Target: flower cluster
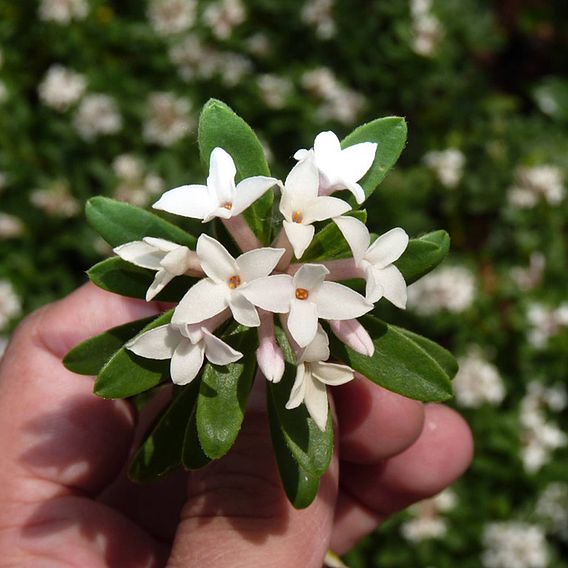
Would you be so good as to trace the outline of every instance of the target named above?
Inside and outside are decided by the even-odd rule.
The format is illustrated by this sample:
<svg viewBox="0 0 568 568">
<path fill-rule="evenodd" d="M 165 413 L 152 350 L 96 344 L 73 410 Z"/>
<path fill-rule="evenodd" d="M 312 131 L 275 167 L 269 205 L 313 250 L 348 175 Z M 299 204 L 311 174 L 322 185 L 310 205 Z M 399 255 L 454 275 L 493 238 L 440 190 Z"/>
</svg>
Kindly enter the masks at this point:
<svg viewBox="0 0 568 568">
<path fill-rule="evenodd" d="M 297 368 L 296 377 L 286 407 L 292 409 L 304 402 L 310 415 L 321 430 L 325 429 L 328 411 L 326 385 L 339 385 L 354 379 L 354 371 L 346 365 L 330 361 L 329 338 L 321 322 L 328 322 L 332 331 L 351 348 L 367 356 L 373 353 L 373 341 L 357 319 L 367 313 L 383 297 L 401 309 L 406 305 L 406 281 L 394 263 L 404 252 L 410 239 L 403 229 L 395 228 L 373 240 L 363 221 L 346 214 L 352 209 L 347 201 L 330 194 L 347 189 L 360 204 L 366 197 L 359 182 L 374 162 L 377 143 L 364 142 L 342 149 L 338 138 L 331 132 L 322 132 L 316 138 L 312 149 L 299 150 L 295 155 L 297 162 L 284 182 L 268 176 L 252 176 L 235 183 L 237 170 L 233 158 L 221 146 L 212 149 L 207 184 L 184 185 L 165 192 L 152 207 L 177 215 L 207 222 L 218 218 L 243 253 L 234 257 L 221 242 L 206 234 L 199 236 L 195 251 L 176 243 L 149 235 L 142 240 L 125 243 L 113 249 L 120 258 L 137 266 L 155 271 L 155 277 L 145 296 L 149 302 L 177 276 L 188 275 L 198 279 L 188 290 L 175 309 L 170 323 L 147 331 L 127 343 L 127 348 L 141 357 L 170 361 L 170 372 L 173 383 L 187 385 L 198 375 L 205 359 L 216 365 L 228 365 L 244 356 L 214 334 L 232 317 L 240 325 L 258 329 L 259 345 L 256 354 L 259 367 L 269 382 L 280 382 L 285 368 L 284 355 L 275 337 L 274 315 L 278 314 L 281 325 L 295 351 Z M 281 232 L 270 247 L 263 247 L 242 214 L 271 188 L 280 188 L 279 209 L 283 217 Z M 320 263 L 300 262 L 316 233 L 316 223 L 333 219 L 351 249 L 352 257 Z M 364 296 L 339 281 L 362 277 L 367 282 Z"/>
</svg>

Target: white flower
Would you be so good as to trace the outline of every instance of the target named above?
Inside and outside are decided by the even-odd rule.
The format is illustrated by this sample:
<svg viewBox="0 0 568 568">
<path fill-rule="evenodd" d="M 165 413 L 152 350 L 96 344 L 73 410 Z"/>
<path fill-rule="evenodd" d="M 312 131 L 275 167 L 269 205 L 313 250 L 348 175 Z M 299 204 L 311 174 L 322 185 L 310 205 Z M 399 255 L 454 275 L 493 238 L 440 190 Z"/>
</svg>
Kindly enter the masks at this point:
<svg viewBox="0 0 568 568">
<path fill-rule="evenodd" d="M 150 330 L 135 338 L 126 344 L 127 349 L 142 357 L 159 360 L 171 359 L 170 372 L 172 380 L 175 384 L 182 385 L 188 384 L 197 376 L 205 358 L 215 365 L 226 365 L 240 359 L 242 354 L 211 333 L 205 325 L 188 325 L 172 323 Z"/>
<path fill-rule="evenodd" d="M 22 307 L 21 301 L 10 281 L 6 280 L 0 280 L 0 330 L 4 329 L 10 321 L 21 313 Z"/>
<path fill-rule="evenodd" d="M 294 250 L 295 255 L 299 260 L 311 242 L 315 233 L 314 222 L 333 218 L 341 215 L 352 208 L 343 200 L 328 196 L 318 196 L 319 184 L 319 176 L 318 171 L 310 158 L 300 162 L 292 169 L 287 178 L 283 189 L 280 204 L 280 210 L 284 217 L 283 228 Z"/>
<path fill-rule="evenodd" d="M 257 327 L 260 323 L 257 311 L 253 304 L 244 294 L 248 284 L 271 273 L 282 256 L 284 249 L 264 248 L 249 251 L 234 259 L 221 243 L 203 233 L 198 240 L 196 250 L 203 270 L 208 277 L 201 280 L 186 293 L 175 310 L 171 323 L 181 323 L 196 324 L 212 317 L 229 307 L 235 320 L 248 327 Z"/>
<path fill-rule="evenodd" d="M 152 207 L 182 216 L 200 219 L 206 222 L 215 217 L 227 219 L 240 214 L 269 189 L 279 182 L 275 179 L 263 176 L 256 176 L 245 179 L 235 186 L 236 167 L 232 158 L 226 151 L 218 147 L 211 152 L 209 174 L 206 185 L 186 185 L 167 191 Z"/>
<path fill-rule="evenodd" d="M 222 40 L 229 38 L 232 34 L 233 28 L 243 23 L 246 18 L 246 12 L 244 6 L 240 0 L 221 0 L 208 5 L 203 12 L 203 20 L 208 27 L 212 30 L 215 37 Z"/>
<path fill-rule="evenodd" d="M 195 0 L 151 0 L 148 10 L 148 16 L 151 25 L 155 32 L 163 36 L 173 35 L 185 31 L 194 24 L 196 15 L 197 3 Z"/>
<path fill-rule="evenodd" d="M 329 39 L 335 35 L 336 31 L 336 26 L 332 13 L 334 6 L 334 0 L 308 0 L 303 6 L 301 12 L 301 18 L 303 22 L 315 28 L 316 36 L 321 39 Z"/>
<path fill-rule="evenodd" d="M 109 135 L 114 134 L 121 130 L 123 123 L 122 117 L 118 109 L 115 99 L 109 95 L 101 94 L 92 94 L 85 97 L 82 101 L 75 116 L 74 125 L 77 131 L 82 138 L 87 141 L 91 141 L 101 135 Z"/>
<path fill-rule="evenodd" d="M 326 385 L 335 386 L 345 384 L 354 378 L 354 371 L 347 366 L 338 364 L 323 362 L 329 359 L 329 339 L 321 326 L 317 325 L 316 333 L 313 339 L 301 352 L 297 361 L 298 365 L 294 384 L 292 388 L 289 400 L 286 405 L 287 410 L 298 407 L 304 401 L 308 412 L 319 428 L 324 431 L 326 426 L 328 411 L 328 403 Z"/>
<path fill-rule="evenodd" d="M 124 180 L 129 181 L 139 180 L 144 175 L 144 165 L 142 159 L 132 154 L 121 154 L 115 158 L 112 164 L 112 168 L 116 176 Z"/>
<path fill-rule="evenodd" d="M 407 233 L 402 228 L 395 228 L 382 235 L 370 245 L 370 235 L 364 223 L 353 217 L 344 216 L 334 220 L 350 246 L 356 266 L 362 269 L 366 276 L 366 300 L 373 304 L 383 297 L 398 307 L 404 309 L 407 301 L 407 287 L 403 276 L 399 269 L 393 264 L 405 251 L 409 241 Z"/>
<path fill-rule="evenodd" d="M 407 521 L 402 524 L 401 529 L 402 536 L 407 540 L 414 543 L 429 539 L 436 539 L 441 538 L 447 534 L 447 524 L 445 519 L 435 516 L 431 517 L 427 516 L 420 516 L 418 517 Z"/>
<path fill-rule="evenodd" d="M 266 105 L 272 109 L 281 109 L 285 107 L 287 101 L 293 90 L 293 84 L 290 79 L 271 74 L 262 74 L 257 77 L 257 81 L 261 96 Z"/>
<path fill-rule="evenodd" d="M 59 24 L 69 24 L 72 19 L 80 20 L 85 18 L 89 11 L 89 4 L 84 0 L 42 0 L 39 9 L 39 16 L 41 20 L 48 21 L 52 21 Z"/>
<path fill-rule="evenodd" d="M 314 142 L 313 153 L 313 159 L 320 175 L 320 192 L 326 195 L 337 190 L 348 189 L 355 197 L 359 205 L 365 200 L 364 190 L 357 182 L 367 173 L 374 161 L 377 147 L 377 143 L 366 142 L 353 145 L 343 149 L 337 136 L 331 130 L 317 135 Z M 297 151 L 294 156 L 298 160 L 305 160 L 310 158 L 311 154 L 308 150 L 303 149 Z"/>
<path fill-rule="evenodd" d="M 566 542 L 568 542 L 568 486 L 566 483 L 557 482 L 549 484 L 539 498 L 535 508 L 535 513 L 555 535 L 557 535 Z"/>
<path fill-rule="evenodd" d="M 535 206 L 541 198 L 551 205 L 558 205 L 565 197 L 566 190 L 563 184 L 563 178 L 561 170 L 553 165 L 545 164 L 532 167 L 521 167 L 517 169 L 515 177 L 515 182 L 508 192 L 508 200 L 511 205 L 518 208 L 531 208 Z"/>
<path fill-rule="evenodd" d="M 38 91 L 39 97 L 44 104 L 60 112 L 65 112 L 75 103 L 80 99 L 86 88 L 86 80 L 84 76 L 60 65 L 52 65 L 48 70 L 45 77 L 38 87 Z"/>
<path fill-rule="evenodd" d="M 465 162 L 465 156 L 461 151 L 455 148 L 450 148 L 440 151 L 430 151 L 423 158 L 426 165 L 434 171 L 443 185 L 448 188 L 455 188 L 461 179 Z"/>
<path fill-rule="evenodd" d="M 17 217 L 6 213 L 0 212 L 0 240 L 14 238 L 18 237 L 22 235 L 24 231 L 24 225 L 22 221 Z"/>
<path fill-rule="evenodd" d="M 184 246 L 160 238 L 146 237 L 141 241 L 135 241 L 123 244 L 113 249 L 120 258 L 137 266 L 157 271 L 155 278 L 146 294 L 146 301 L 152 300 L 175 277 L 186 273 L 189 269 L 199 267 L 196 253 Z"/>
<path fill-rule="evenodd" d="M 72 217 L 78 214 L 80 210 L 80 205 L 77 199 L 71 194 L 68 180 L 59 179 L 49 183 L 46 188 L 38 189 L 34 190 L 30 195 L 30 200 L 33 205 L 43 210 L 47 215 L 55 217 Z"/>
<path fill-rule="evenodd" d="M 335 320 L 349 320 L 359 317 L 372 309 L 373 305 L 368 302 L 359 294 L 347 287 L 335 282 L 323 281 L 329 272 L 323 265 L 311 264 L 303 264 L 293 277 L 286 274 L 268 276 L 251 283 L 243 290 L 243 294 L 256 306 L 274 313 L 289 313 L 288 328 L 293 338 L 300 347 L 306 347 L 315 337 L 318 327 L 318 319 Z"/>
<path fill-rule="evenodd" d="M 165 92 L 151 94 L 148 100 L 149 112 L 149 117 L 146 121 L 143 128 L 143 137 L 149 142 L 157 144 L 164 147 L 170 147 L 188 134 L 194 126 L 194 121 L 189 115 L 192 105 L 189 99 L 181 97 L 176 97 L 174 94 Z"/>
</svg>

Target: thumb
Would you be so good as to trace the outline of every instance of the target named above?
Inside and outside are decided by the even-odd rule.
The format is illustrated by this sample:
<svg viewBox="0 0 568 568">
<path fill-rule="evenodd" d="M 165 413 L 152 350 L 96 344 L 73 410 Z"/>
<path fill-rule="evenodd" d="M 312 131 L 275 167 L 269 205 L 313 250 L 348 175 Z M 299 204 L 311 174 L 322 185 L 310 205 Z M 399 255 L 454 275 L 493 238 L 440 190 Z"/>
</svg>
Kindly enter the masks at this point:
<svg viewBox="0 0 568 568">
<path fill-rule="evenodd" d="M 328 472 L 322 478 L 318 496 L 307 509 L 297 510 L 289 503 L 282 488 L 272 448 L 266 413 L 255 404 L 255 408 L 250 408 L 236 443 L 228 455 L 190 476 L 188 501 L 183 509 L 168 568 L 197 568 L 213 566 L 217 568 L 249 568 L 253 566 L 320 568 L 329 546 L 337 489 L 337 460 L 335 456 Z M 254 392 L 255 401 L 260 393 Z"/>
</svg>

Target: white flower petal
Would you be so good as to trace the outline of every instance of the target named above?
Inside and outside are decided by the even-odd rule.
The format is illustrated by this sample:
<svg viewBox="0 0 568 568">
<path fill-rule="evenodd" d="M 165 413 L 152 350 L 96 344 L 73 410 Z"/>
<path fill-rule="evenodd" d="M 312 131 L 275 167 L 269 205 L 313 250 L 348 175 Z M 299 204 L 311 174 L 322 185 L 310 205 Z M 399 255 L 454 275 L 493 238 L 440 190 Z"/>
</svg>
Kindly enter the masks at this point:
<svg viewBox="0 0 568 568">
<path fill-rule="evenodd" d="M 285 371 L 285 364 L 284 355 L 281 349 L 278 345 L 273 336 L 270 339 L 262 340 L 256 352 L 256 356 L 259 368 L 267 380 L 274 383 L 278 383 L 282 378 Z"/>
<path fill-rule="evenodd" d="M 182 246 L 178 244 L 161 238 L 153 237 L 144 237 L 143 241 L 157 249 L 158 249 L 164 252 L 170 252 Z"/>
<path fill-rule="evenodd" d="M 153 206 L 154 209 L 163 210 L 181 216 L 199 219 L 204 219 L 207 215 L 217 204 L 212 200 L 207 186 L 201 185 L 185 185 L 165 192 L 157 202 Z"/>
<path fill-rule="evenodd" d="M 303 289 L 311 293 L 321 286 L 321 285 L 329 271 L 326 267 L 320 264 L 303 264 L 295 274 L 293 278 L 294 289 Z"/>
<path fill-rule="evenodd" d="M 252 281 L 259 278 L 263 278 L 271 274 L 285 251 L 286 249 L 265 247 L 246 252 L 238 257 L 236 261 L 241 279 L 243 283 Z"/>
<path fill-rule="evenodd" d="M 370 244 L 370 235 L 368 230 L 364 223 L 354 217 L 344 216 L 334 218 L 334 221 L 340 230 L 351 249 L 356 265 L 360 264 Z"/>
<path fill-rule="evenodd" d="M 374 270 L 371 264 L 366 261 L 363 262 L 366 264 L 365 270 L 366 274 L 366 286 L 365 297 L 367 301 L 371 303 L 375 303 L 381 299 L 383 295 L 383 289 L 380 283 L 375 276 L 375 272 L 381 269 Z"/>
<path fill-rule="evenodd" d="M 243 357 L 242 353 L 236 350 L 219 338 L 214 335 L 206 329 L 202 327 L 203 339 L 205 346 L 205 356 L 212 364 L 219 365 L 226 365 L 237 361 Z"/>
<path fill-rule="evenodd" d="M 207 184 L 211 190 L 215 193 L 218 205 L 222 206 L 227 203 L 232 204 L 235 197 L 235 184 L 234 180 L 236 173 L 236 168 L 233 159 L 224 149 L 217 147 L 211 152 L 210 159 L 209 176 L 207 180 Z"/>
<path fill-rule="evenodd" d="M 322 174 L 329 179 L 329 172 L 335 172 L 341 164 L 341 146 L 338 137 L 331 131 L 326 131 L 318 134 L 315 139 L 314 146 L 315 161 Z"/>
<path fill-rule="evenodd" d="M 300 202 L 307 201 L 317 197 L 319 188 L 319 174 L 317 169 L 312 160 L 308 159 L 297 163 L 287 176 L 283 193 L 287 193 L 296 199 Z"/>
<path fill-rule="evenodd" d="M 375 347 L 372 339 L 367 331 L 361 323 L 355 319 L 349 320 L 329 320 L 330 326 L 334 334 L 345 344 L 355 351 L 369 357 L 373 355 Z"/>
<path fill-rule="evenodd" d="M 303 209 L 303 224 L 310 224 L 316 221 L 321 221 L 342 215 L 351 209 L 351 206 L 346 202 L 338 198 L 327 196 L 321 196 L 311 200 L 306 203 Z"/>
<path fill-rule="evenodd" d="M 175 276 L 164 269 L 160 269 L 156 274 L 154 279 L 147 291 L 145 298 L 147 302 L 151 301 L 156 295 L 160 293 Z"/>
<path fill-rule="evenodd" d="M 357 318 L 371 310 L 374 305 L 366 301 L 364 297 L 347 287 L 338 283 L 325 281 L 318 290 L 311 295 L 311 299 L 317 304 L 317 310 L 318 316 L 324 319 L 344 320 Z"/>
<path fill-rule="evenodd" d="M 291 390 L 290 397 L 288 401 L 285 405 L 286 409 L 292 409 L 296 408 L 303 402 L 306 388 L 305 376 L 306 372 L 306 368 L 304 364 L 299 364 L 297 368 L 295 379 L 293 386 Z"/>
<path fill-rule="evenodd" d="M 371 167 L 375 158 L 377 147 L 377 143 L 365 142 L 350 146 L 342 150 L 341 155 L 341 174 L 344 179 L 353 182 L 359 181 L 368 171 Z"/>
<path fill-rule="evenodd" d="M 403 253 L 406 250 L 409 240 L 407 233 L 401 228 L 394 228 L 386 233 L 378 237 L 369 248 L 365 256 L 366 259 L 377 268 L 383 268 L 397 260 Z"/>
<path fill-rule="evenodd" d="M 113 250 L 120 258 L 137 266 L 153 270 L 158 270 L 161 268 L 160 261 L 164 258 L 164 253 L 144 241 L 134 241 L 132 242 L 126 243 L 115 248 Z"/>
<path fill-rule="evenodd" d="M 193 286 L 189 290 L 182 299 L 175 310 L 172 319 L 172 323 L 177 324 L 190 324 L 199 323 L 214 316 L 224 310 L 228 305 L 229 288 L 223 284 L 218 284 L 208 278 L 199 281 Z"/>
<path fill-rule="evenodd" d="M 178 246 L 177 248 L 167 253 L 161 263 L 162 267 L 174 276 L 178 276 L 184 274 L 191 265 L 196 265 L 191 261 L 194 260 L 196 264 L 199 261 L 195 252 L 184 246 Z"/>
<path fill-rule="evenodd" d="M 305 149 L 300 149 L 295 152 L 293 156 L 295 160 L 300 161 L 305 159 L 309 156 L 310 152 L 309 150 Z"/>
<path fill-rule="evenodd" d="M 139 356 L 150 359 L 163 360 L 171 358 L 177 346 L 183 338 L 178 331 L 167 324 L 148 331 L 134 338 L 125 344 L 126 348 Z"/>
<path fill-rule="evenodd" d="M 383 290 L 383 296 L 396 306 L 402 309 L 406 309 L 407 295 L 407 286 L 403 276 L 398 268 L 393 265 L 390 265 L 385 268 L 372 270 L 375 278 L 380 284 Z"/>
<path fill-rule="evenodd" d="M 237 322 L 248 327 L 257 327 L 260 325 L 260 321 L 256 307 L 239 291 L 234 291 L 229 296 L 228 303 L 234 318 Z"/>
<path fill-rule="evenodd" d="M 322 362 L 315 362 L 309 365 L 310 367 L 314 378 L 321 382 L 332 386 L 336 386 L 344 384 L 354 379 L 354 370 L 347 366 L 339 364 Z"/>
<path fill-rule="evenodd" d="M 181 342 L 174 353 L 170 365 L 170 373 L 173 382 L 178 385 L 187 385 L 197 376 L 203 364 L 205 347 L 203 343 L 192 344 L 189 340 Z"/>
<path fill-rule="evenodd" d="M 304 401 L 309 414 L 316 423 L 318 427 L 321 431 L 325 431 L 327 421 L 328 409 L 328 405 L 327 392 L 325 384 L 313 378 L 310 370 L 305 379 L 306 383 Z"/>
<path fill-rule="evenodd" d="M 236 187 L 235 195 L 231 212 L 233 216 L 240 214 L 250 206 L 254 202 L 262 196 L 265 192 L 278 183 L 278 181 L 274 178 L 262 176 L 255 176 L 242 180 Z"/>
<path fill-rule="evenodd" d="M 290 304 L 293 292 L 293 278 L 289 275 L 284 274 L 280 275 L 274 275 L 263 278 L 257 279 L 243 287 L 240 293 L 256 306 L 273 313 L 288 313 L 290 309 Z"/>
<path fill-rule="evenodd" d="M 228 280 L 233 276 L 238 275 L 238 266 L 235 260 L 220 242 L 202 233 L 197 242 L 196 251 L 200 261 L 201 266 L 206 274 L 213 280 L 220 284 L 228 285 Z"/>
<path fill-rule="evenodd" d="M 324 361 L 328 359 L 330 355 L 329 344 L 329 339 L 322 326 L 318 324 L 316 334 L 314 338 L 302 351 L 298 358 L 298 362 L 305 362 Z"/>
<path fill-rule="evenodd" d="M 317 333 L 318 319 L 317 309 L 316 304 L 308 300 L 300 300 L 293 298 L 290 305 L 290 312 L 287 323 L 289 331 L 293 338 L 300 347 L 305 347 L 313 340 Z"/>
<path fill-rule="evenodd" d="M 300 223 L 290 222 L 283 220 L 283 227 L 290 242 L 293 248 L 296 258 L 299 260 L 311 242 L 315 233 L 315 228 L 311 225 L 304 225 Z"/>
<path fill-rule="evenodd" d="M 365 200 L 366 196 L 364 190 L 361 185 L 356 182 L 345 181 L 342 185 L 352 193 L 356 200 L 357 204 L 362 204 Z"/>
</svg>

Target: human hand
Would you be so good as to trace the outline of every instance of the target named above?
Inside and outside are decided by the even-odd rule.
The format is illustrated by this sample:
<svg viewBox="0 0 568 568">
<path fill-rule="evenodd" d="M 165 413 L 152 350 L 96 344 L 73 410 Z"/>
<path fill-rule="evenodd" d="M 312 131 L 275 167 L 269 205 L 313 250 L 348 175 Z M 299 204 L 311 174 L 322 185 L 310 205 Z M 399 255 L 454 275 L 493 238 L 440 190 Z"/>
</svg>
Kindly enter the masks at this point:
<svg viewBox="0 0 568 568">
<path fill-rule="evenodd" d="M 65 353 L 80 341 L 116 325 L 155 314 L 160 306 L 104 293 L 88 283 L 62 301 L 46 306 L 26 319 L 18 329 L 0 367 L 0 446 L 3 455 L 0 470 L 0 568 L 17 567 L 60 568 L 64 566 L 83 568 L 225 567 L 320 568 L 328 548 L 342 554 L 391 514 L 444 489 L 463 473 L 472 458 L 472 438 L 468 427 L 458 414 L 442 405 L 423 405 L 382 389 L 362 379 L 333 389 L 337 419 L 336 455 L 313 504 L 305 510 L 294 510 L 284 495 L 274 461 L 266 417 L 259 397 L 254 399 L 236 444 L 226 457 L 195 473 L 180 473 L 147 487 L 128 482 L 124 470 L 136 433 L 137 416 L 129 401 L 107 401 L 92 395 L 92 379 L 68 372 L 60 362 Z"/>
</svg>

